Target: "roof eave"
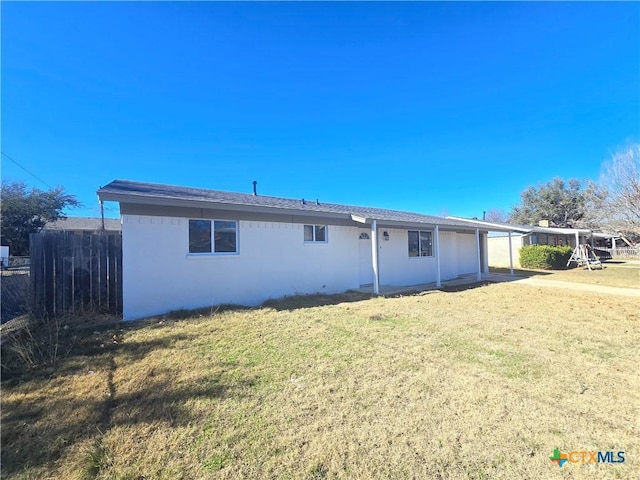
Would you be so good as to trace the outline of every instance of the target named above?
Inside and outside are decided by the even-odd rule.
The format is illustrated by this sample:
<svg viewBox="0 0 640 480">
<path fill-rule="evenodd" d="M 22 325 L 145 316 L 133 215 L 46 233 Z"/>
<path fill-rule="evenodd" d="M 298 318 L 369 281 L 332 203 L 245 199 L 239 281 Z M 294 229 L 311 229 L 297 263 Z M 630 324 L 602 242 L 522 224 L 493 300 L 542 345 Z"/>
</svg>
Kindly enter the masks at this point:
<svg viewBox="0 0 640 480">
<path fill-rule="evenodd" d="M 102 190 L 98 190 L 98 195 L 101 201 L 114 201 L 127 204 L 135 204 L 161 206 L 176 207 L 192 207 L 211 210 L 221 210 L 260 213 L 272 213 L 276 212 L 293 215 L 342 219 L 350 219 L 349 215 L 345 213 L 330 212 L 314 210 L 285 208 L 287 207 L 246 205 L 219 201 L 214 202 L 206 200 L 192 200 L 163 197 L 157 197 L 116 193 Z"/>
</svg>

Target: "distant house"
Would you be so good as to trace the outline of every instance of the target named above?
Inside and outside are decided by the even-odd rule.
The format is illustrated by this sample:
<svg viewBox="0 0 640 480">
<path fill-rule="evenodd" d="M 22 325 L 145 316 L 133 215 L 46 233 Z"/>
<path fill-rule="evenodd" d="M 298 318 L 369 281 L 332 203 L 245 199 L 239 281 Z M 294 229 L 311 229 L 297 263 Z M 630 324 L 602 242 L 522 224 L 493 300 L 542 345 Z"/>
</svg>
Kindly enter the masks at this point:
<svg viewBox="0 0 640 480">
<path fill-rule="evenodd" d="M 351 206 L 306 199 L 295 199 L 116 180 L 97 191 L 101 201 L 119 201 L 122 218 L 123 252 L 123 305 L 125 321 L 183 308 L 187 309 L 226 303 L 257 305 L 268 299 L 294 294 L 335 293 L 366 286 L 378 294 L 383 286 L 410 286 L 452 279 L 471 273 L 478 280 L 487 269 L 487 228 L 480 223 L 378 208 Z"/>
<path fill-rule="evenodd" d="M 66 218 L 61 218 L 56 221 L 47 223 L 43 228 L 43 230 L 64 231 L 79 234 L 90 234 L 100 232 L 102 229 L 102 218 L 86 217 L 68 217 Z M 111 233 L 117 233 L 121 232 L 121 221 L 118 219 L 110 219 L 104 218 L 104 227 L 106 232 Z"/>
<path fill-rule="evenodd" d="M 487 239 L 489 262 L 490 266 L 499 267 L 510 267 L 512 258 L 514 268 L 521 268 L 519 261 L 519 252 L 522 247 L 528 245 L 568 246 L 575 248 L 577 244 L 591 243 L 594 237 L 593 232 L 589 229 L 550 227 L 548 223 L 536 226 L 532 226 L 480 221 L 487 228 L 493 232 Z M 511 249 L 508 247 L 511 242 Z"/>
</svg>

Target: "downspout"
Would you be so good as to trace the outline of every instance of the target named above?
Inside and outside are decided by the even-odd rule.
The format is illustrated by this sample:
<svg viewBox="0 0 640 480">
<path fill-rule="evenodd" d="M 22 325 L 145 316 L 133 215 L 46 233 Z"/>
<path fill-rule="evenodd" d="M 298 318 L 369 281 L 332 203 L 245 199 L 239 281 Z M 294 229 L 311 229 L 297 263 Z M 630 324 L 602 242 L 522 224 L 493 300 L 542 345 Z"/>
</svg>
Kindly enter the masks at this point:
<svg viewBox="0 0 640 480">
<path fill-rule="evenodd" d="M 436 252 L 436 271 L 437 275 L 436 280 L 436 287 L 439 288 L 441 287 L 441 269 L 440 254 L 439 231 L 439 226 L 435 225 L 434 233 L 435 235 L 435 241 L 434 243 Z"/>
<path fill-rule="evenodd" d="M 372 263 L 374 275 L 373 294 L 378 295 L 379 293 L 379 275 L 378 252 L 378 247 L 377 224 L 376 220 L 373 220 L 371 228 L 372 236 Z"/>
</svg>

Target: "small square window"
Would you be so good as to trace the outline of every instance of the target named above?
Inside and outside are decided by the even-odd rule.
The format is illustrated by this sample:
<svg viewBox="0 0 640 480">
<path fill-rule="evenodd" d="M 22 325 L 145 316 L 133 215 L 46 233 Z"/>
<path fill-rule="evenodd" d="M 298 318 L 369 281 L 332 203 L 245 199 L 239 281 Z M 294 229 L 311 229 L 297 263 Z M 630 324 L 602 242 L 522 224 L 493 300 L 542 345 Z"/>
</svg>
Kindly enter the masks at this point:
<svg viewBox="0 0 640 480">
<path fill-rule="evenodd" d="M 433 256 L 433 235 L 431 231 L 408 231 L 408 253 L 409 257 L 429 257 Z"/>
<path fill-rule="evenodd" d="M 304 225 L 304 242 L 321 243 L 327 243 L 327 225 Z"/>
<path fill-rule="evenodd" d="M 237 230 L 237 221 L 209 220 L 189 220 L 189 253 L 238 253 Z"/>
</svg>

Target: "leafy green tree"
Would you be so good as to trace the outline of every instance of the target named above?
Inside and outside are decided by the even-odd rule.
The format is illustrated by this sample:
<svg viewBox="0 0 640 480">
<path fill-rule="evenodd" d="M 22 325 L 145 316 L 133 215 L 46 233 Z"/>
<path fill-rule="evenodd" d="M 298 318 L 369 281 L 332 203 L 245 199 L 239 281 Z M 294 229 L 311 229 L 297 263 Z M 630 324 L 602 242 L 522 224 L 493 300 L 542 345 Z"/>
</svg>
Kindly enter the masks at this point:
<svg viewBox="0 0 640 480">
<path fill-rule="evenodd" d="M 572 178 L 567 182 L 559 178 L 554 178 L 553 180 L 537 187 L 530 186 L 521 193 L 521 203 L 512 210 L 510 217 L 510 222 L 529 225 L 537 225 L 540 220 L 549 220 L 550 225 L 562 227 L 573 227 L 578 225 L 585 215 L 586 209 L 586 199 L 580 181 Z"/>
<path fill-rule="evenodd" d="M 63 187 L 59 187 L 44 191 L 34 188 L 29 189 L 25 183 L 21 182 L 2 182 L 0 208 L 1 218 L 1 236 L 3 245 L 8 245 L 12 255 L 29 255 L 29 234 L 39 232 L 45 224 L 60 218 L 64 218 L 63 210 L 68 207 L 76 207 L 81 206 L 76 197 L 65 193 Z"/>
</svg>

